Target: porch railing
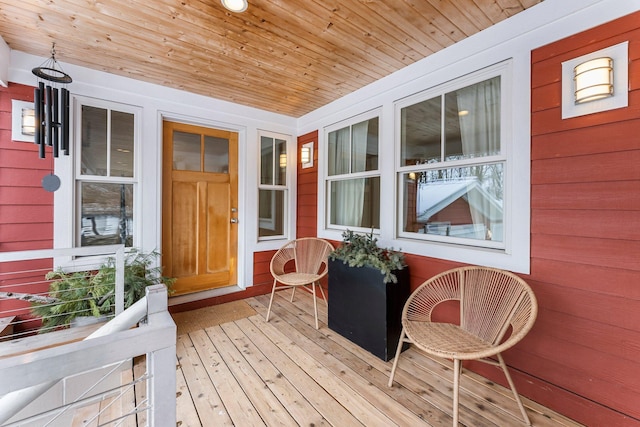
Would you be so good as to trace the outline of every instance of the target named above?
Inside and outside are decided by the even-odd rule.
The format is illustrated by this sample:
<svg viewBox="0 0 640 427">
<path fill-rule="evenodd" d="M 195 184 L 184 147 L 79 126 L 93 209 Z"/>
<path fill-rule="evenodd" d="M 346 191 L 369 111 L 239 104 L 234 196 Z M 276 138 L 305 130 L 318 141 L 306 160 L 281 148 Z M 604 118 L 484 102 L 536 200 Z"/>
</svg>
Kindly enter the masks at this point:
<svg viewBox="0 0 640 427">
<path fill-rule="evenodd" d="M 38 396 L 63 379 L 82 373 L 117 364 L 141 355 L 146 355 L 147 373 L 147 399 L 145 403 L 136 407 L 122 417 L 133 416 L 142 411 L 147 411 L 147 425 L 175 425 L 176 411 L 176 326 L 167 310 L 167 292 L 163 284 L 147 287 L 146 296 L 82 341 L 69 343 L 31 352 L 27 343 L 24 348 L 13 348 L 20 354 L 0 359 L 0 425 L 17 425 L 38 419 L 41 425 L 46 425 L 64 412 L 87 403 L 85 396 L 49 409 L 26 420 L 10 419 Z M 145 318 L 139 327 L 131 328 Z M 60 425 L 55 423 L 47 425 Z"/>
<path fill-rule="evenodd" d="M 0 253 L 0 304 L 18 292 L 30 298 L 47 296 L 48 283 L 40 281 L 47 272 L 56 269 L 49 260 L 63 260 L 72 271 L 90 271 L 98 268 L 106 256 L 113 257 L 115 262 L 115 305 L 117 316 L 89 335 L 96 327 L 63 329 L 44 334 L 35 335 L 29 331 L 0 337 L 0 426 L 51 426 L 66 425 L 75 409 L 106 398 L 111 399 L 119 392 L 113 387 L 116 380 L 121 394 L 146 380 L 146 398 L 136 404 L 123 418 L 141 413 L 150 425 L 154 425 L 154 419 L 170 420 L 175 418 L 175 325 L 167 310 L 167 291 L 163 285 L 149 286 L 145 297 L 124 311 L 124 245 L 99 247 L 45 250 Z M 132 359 L 142 355 L 146 356 L 147 374 L 124 385 L 120 384 L 120 374 L 132 366 Z M 0 309 L 0 318 L 28 317 L 30 301 L 22 300 L 14 313 Z M 36 270 L 16 270 L 14 266 L 26 265 L 36 264 Z M 4 304 L 12 310 L 17 304 Z M 40 292 L 32 292 L 39 287 Z"/>
<path fill-rule="evenodd" d="M 56 305 L 56 300 L 49 297 L 48 290 L 52 280 L 46 279 L 47 273 L 60 269 L 53 261 L 64 260 L 64 271 L 86 272 L 87 277 L 100 267 L 107 256 L 114 259 L 115 279 L 113 291 L 115 304 L 115 316 L 124 310 L 124 294 L 125 258 L 124 245 L 109 245 L 107 246 L 60 249 L 51 249 L 14 252 L 0 252 L 0 341 L 18 338 L 32 334 L 34 331 L 30 324 L 38 324 L 38 320 L 34 318 L 31 312 L 31 305 L 35 302 L 42 306 Z M 85 312 L 63 313 L 75 316 L 91 316 L 90 309 Z M 38 332 L 46 332 L 65 325 L 57 325 L 56 328 L 40 328 Z M 73 302 L 81 305 L 81 299 Z"/>
</svg>

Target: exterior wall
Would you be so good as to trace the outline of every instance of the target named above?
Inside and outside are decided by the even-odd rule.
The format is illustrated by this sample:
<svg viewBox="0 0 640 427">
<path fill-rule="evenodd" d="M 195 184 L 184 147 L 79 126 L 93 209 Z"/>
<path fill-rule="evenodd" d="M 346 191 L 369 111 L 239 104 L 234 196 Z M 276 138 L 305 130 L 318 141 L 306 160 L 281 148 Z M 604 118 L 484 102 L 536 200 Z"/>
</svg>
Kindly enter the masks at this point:
<svg viewBox="0 0 640 427">
<path fill-rule="evenodd" d="M 302 169 L 300 162 L 298 162 L 297 193 L 297 219 L 296 223 L 297 237 L 317 237 L 317 220 L 318 216 L 317 205 L 318 167 L 318 132 L 314 131 L 298 137 L 298 153 L 300 153 L 302 145 L 314 141 L 314 147 L 312 155 L 313 160 L 313 167 Z"/>
<path fill-rule="evenodd" d="M 536 49 L 532 52 L 532 146 L 531 273 L 522 277 L 534 288 L 540 307 L 536 325 L 524 340 L 504 355 L 521 394 L 587 425 L 600 426 L 631 426 L 640 423 L 640 368 L 637 362 L 637 345 L 640 341 L 640 271 L 640 144 L 637 139 L 640 123 L 640 12 Z M 630 40 L 630 107 L 562 121 L 560 108 L 561 62 L 624 41 Z M 407 254 L 412 289 L 435 274 L 462 264 L 413 254 Z M 494 368 L 478 363 L 465 365 L 497 382 L 505 384 L 502 374 Z M 315 190 L 309 189 L 297 194 L 300 200 L 315 196 Z"/>
<path fill-rule="evenodd" d="M 0 251 L 5 252 L 51 248 L 53 243 L 53 194 L 44 190 L 41 185 L 42 178 L 52 172 L 53 164 L 50 148 L 46 153 L 46 159 L 39 159 L 37 145 L 26 142 L 14 142 L 11 135 L 12 121 L 12 99 L 33 102 L 33 88 L 25 85 L 9 83 L 8 87 L 0 87 Z M 30 292 L 42 292 L 47 290 L 48 285 L 42 282 L 42 276 L 30 278 L 23 274 L 19 277 L 7 274 L 12 271 L 32 271 L 37 270 L 50 271 L 52 267 L 52 260 L 36 260 L 38 261 L 4 263 L 0 264 L 1 284 L 0 290 L 7 292 L 25 292 L 20 286 L 8 286 L 14 283 L 33 282 Z M 17 317 L 15 333 L 39 326 L 29 320 L 29 303 L 15 300 L 0 300 L 0 312 L 9 312 Z"/>
<path fill-rule="evenodd" d="M 162 165 L 162 120 L 170 120 L 232 131 L 239 133 L 239 199 L 238 212 L 240 223 L 238 245 L 238 286 L 195 297 L 200 299 L 243 290 L 253 285 L 254 252 L 272 250 L 281 246 L 285 242 L 276 240 L 258 242 L 257 231 L 258 214 L 256 201 L 258 197 L 259 143 L 258 133 L 262 130 L 291 136 L 290 150 L 295 151 L 296 118 L 290 117 L 177 90 L 154 85 L 69 64 L 63 64 L 64 69 L 74 78 L 68 88 L 72 94 L 72 107 L 79 97 L 93 98 L 138 107 L 141 112 L 140 130 L 141 142 L 136 158 L 139 197 L 134 206 L 135 211 L 137 240 L 135 246 L 144 251 L 151 251 L 161 248 L 162 203 L 161 199 Z M 53 194 L 53 218 L 51 210 L 43 214 L 53 226 L 48 238 L 47 247 L 69 247 L 73 246 L 73 186 L 73 171 L 75 158 L 73 147 L 70 155 L 58 158 L 54 163 L 56 175 L 61 178 L 61 188 Z M 27 86 L 27 99 L 32 99 L 32 88 L 37 82 L 30 69 L 43 62 L 42 58 L 11 50 L 10 82 Z M 291 181 L 295 182 L 295 168 L 291 172 Z M 51 163 L 47 160 L 46 170 L 51 171 Z M 72 117 L 72 131 L 76 131 L 74 121 Z M 38 161 L 36 153 L 34 161 Z"/>
<path fill-rule="evenodd" d="M 12 117 L 12 99 L 33 102 L 33 87 L 10 83 L 7 88 L 0 87 L 0 149 L 3 153 L 0 157 L 0 251 L 10 251 L 51 248 L 53 240 L 53 193 L 45 191 L 41 185 L 41 179 L 52 171 L 53 163 L 50 149 L 47 150 L 46 159 L 39 159 L 37 145 L 26 142 L 14 142 L 11 137 Z"/>
<path fill-rule="evenodd" d="M 638 139 L 640 122 L 640 11 L 622 18 L 537 49 L 532 54 L 532 269 L 528 278 L 538 297 L 541 308 L 536 326 L 527 340 L 527 348 L 536 349 L 527 354 L 521 349 L 522 365 L 535 372 L 537 377 L 585 398 L 585 402 L 553 402 L 564 413 L 580 421 L 594 425 L 626 425 L 625 421 L 614 410 L 640 421 L 640 367 L 637 362 L 637 346 L 640 341 L 640 207 L 640 143 Z M 564 120 L 561 119 L 561 62 L 629 40 L 629 107 Z"/>
</svg>

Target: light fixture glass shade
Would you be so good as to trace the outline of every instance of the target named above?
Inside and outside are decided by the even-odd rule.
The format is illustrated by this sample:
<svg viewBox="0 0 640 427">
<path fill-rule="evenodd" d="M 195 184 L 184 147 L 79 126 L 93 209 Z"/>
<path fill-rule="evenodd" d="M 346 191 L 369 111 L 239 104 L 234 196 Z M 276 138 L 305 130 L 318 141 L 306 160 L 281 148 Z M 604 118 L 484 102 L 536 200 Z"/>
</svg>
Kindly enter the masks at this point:
<svg viewBox="0 0 640 427">
<path fill-rule="evenodd" d="M 222 5 L 227 9 L 233 12 L 243 12 L 247 9 L 248 5 L 248 1 L 246 0 L 221 0 Z"/>
<path fill-rule="evenodd" d="M 287 157 L 286 153 L 283 153 L 279 155 L 279 164 L 280 168 L 286 168 L 287 164 Z"/>
<path fill-rule="evenodd" d="M 308 164 L 310 161 L 311 155 L 311 151 L 310 147 L 302 147 L 301 152 L 301 163 L 304 164 Z"/>
<path fill-rule="evenodd" d="M 21 131 L 23 135 L 31 135 L 31 136 L 35 135 L 35 112 L 34 108 L 22 108 L 21 121 Z"/>
<path fill-rule="evenodd" d="M 574 69 L 575 93 L 575 103 L 577 104 L 596 100 L 611 96 L 613 95 L 613 62 L 612 58 L 606 57 L 591 59 L 578 65 Z"/>
</svg>

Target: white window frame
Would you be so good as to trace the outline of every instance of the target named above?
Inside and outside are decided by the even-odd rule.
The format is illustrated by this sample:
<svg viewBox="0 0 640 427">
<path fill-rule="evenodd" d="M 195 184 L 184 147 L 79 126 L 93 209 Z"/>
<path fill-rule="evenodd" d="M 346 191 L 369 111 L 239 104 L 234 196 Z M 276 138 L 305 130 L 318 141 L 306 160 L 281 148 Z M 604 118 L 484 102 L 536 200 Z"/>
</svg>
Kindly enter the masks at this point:
<svg viewBox="0 0 640 427">
<path fill-rule="evenodd" d="M 448 241 L 425 240 L 416 237 L 416 233 L 401 233 L 403 217 L 401 207 L 395 210 L 393 245 L 408 253 L 465 263 L 508 269 L 516 272 L 528 274 L 530 270 L 529 248 L 530 236 L 530 138 L 528 129 L 514 128 L 514 111 L 516 100 L 514 94 L 515 79 L 512 60 L 507 60 L 480 70 L 446 82 L 438 86 L 395 101 L 394 105 L 395 139 L 395 181 L 396 200 L 400 203 L 402 195 L 398 179 L 401 171 L 411 170 L 410 166 L 400 167 L 400 124 L 398 115 L 401 107 L 415 103 L 418 96 L 425 99 L 438 93 L 443 93 L 500 75 L 501 79 L 501 150 L 506 162 L 504 169 L 504 243 L 499 248 L 475 246 Z M 481 158 L 483 163 L 491 158 Z M 412 96 L 417 97 L 409 102 Z"/>
<path fill-rule="evenodd" d="M 396 216 L 397 220 L 396 226 L 397 234 L 399 238 L 438 242 L 449 244 L 481 247 L 501 250 L 505 250 L 506 244 L 507 217 L 503 218 L 505 234 L 503 241 L 480 240 L 467 238 L 460 238 L 435 234 L 409 232 L 403 230 L 403 213 L 405 209 L 403 193 L 403 175 L 412 172 L 422 172 L 428 170 L 439 170 L 501 163 L 505 165 L 504 172 L 505 188 L 507 183 L 507 166 L 508 162 L 506 145 L 510 139 L 509 127 L 501 125 L 508 122 L 509 108 L 504 108 L 507 104 L 507 100 L 503 90 L 506 68 L 492 68 L 491 71 L 485 70 L 446 83 L 416 94 L 395 103 L 396 149 L 396 178 L 398 199 Z M 400 165 L 401 157 L 401 113 L 402 109 L 436 97 L 443 97 L 447 94 L 462 88 L 485 81 L 499 76 L 501 81 L 500 102 L 500 118 L 501 122 L 500 131 L 500 153 L 494 155 L 457 160 L 433 162 L 428 165 L 424 164 L 406 166 Z M 441 132 L 446 133 L 443 116 L 441 116 L 442 124 Z M 508 204 L 505 199 L 504 204 L 505 209 Z M 441 104 L 441 113 L 445 104 Z"/>
<path fill-rule="evenodd" d="M 325 208 L 322 217 L 323 224 L 323 229 L 327 231 L 337 231 L 341 233 L 348 229 L 357 232 L 370 233 L 372 228 L 347 226 L 330 223 L 331 204 L 330 197 L 330 187 L 331 183 L 336 181 L 360 178 L 370 178 L 379 177 L 380 181 L 381 192 L 383 187 L 381 146 L 382 142 L 382 110 L 378 108 L 349 118 L 325 127 L 323 131 L 324 151 L 324 160 L 322 170 L 322 177 L 318 177 L 323 183 L 323 187 L 324 191 L 318 195 L 323 197 Z M 378 117 L 378 170 L 358 172 L 338 175 L 329 175 L 328 152 L 328 135 L 332 132 Z M 380 206 L 381 224 L 382 227 L 382 210 Z M 379 233 L 380 229 L 376 228 L 372 232 Z M 379 200 L 383 200 L 381 193 Z"/>
<path fill-rule="evenodd" d="M 56 169 L 60 169 L 62 174 L 70 177 L 67 185 L 62 185 L 60 190 L 55 193 L 57 207 L 61 200 L 73 200 L 73 205 L 70 210 L 68 205 L 62 214 L 60 209 L 55 207 L 55 216 L 63 216 L 67 224 L 61 237 L 63 247 L 79 247 L 79 223 L 81 216 L 81 210 L 78 190 L 80 182 L 91 182 L 126 183 L 133 184 L 133 215 L 134 219 L 132 248 L 140 247 L 142 227 L 142 211 L 139 179 L 141 171 L 140 154 L 142 127 L 142 108 L 126 104 L 81 96 L 72 96 L 73 125 L 72 130 L 72 148 L 70 156 L 57 159 Z M 116 177 L 109 177 L 81 176 L 81 130 L 82 122 L 81 117 L 82 109 L 84 105 L 134 114 L 134 142 L 133 177 L 128 178 Z M 71 258 L 56 258 L 56 264 L 69 271 L 83 268 L 83 264 L 101 262 L 104 257 L 98 256 L 75 260 Z"/>
<path fill-rule="evenodd" d="M 291 188 L 292 184 L 291 173 L 292 167 L 295 171 L 296 161 L 295 150 L 291 151 L 292 143 L 292 136 L 273 132 L 260 130 L 257 139 L 258 163 L 257 186 L 258 187 L 256 209 L 257 224 L 256 235 L 259 242 L 269 241 L 288 240 L 291 235 L 290 213 L 291 199 Z M 285 175 L 285 184 L 261 184 L 261 177 L 262 158 L 261 149 L 261 142 L 263 137 L 271 138 L 275 141 L 276 139 L 285 141 L 285 152 L 287 157 Z M 282 191 L 284 195 L 283 218 L 283 235 L 263 236 L 261 238 L 259 229 L 263 226 L 268 226 L 274 223 L 275 219 L 275 211 L 271 218 L 261 218 L 259 214 L 260 210 L 259 205 L 259 200 L 260 190 L 269 190 Z M 274 156 L 273 162 L 274 172 L 279 166 L 279 159 Z M 275 200 L 272 206 L 275 210 Z M 275 193 L 271 196 L 275 197 Z"/>
</svg>

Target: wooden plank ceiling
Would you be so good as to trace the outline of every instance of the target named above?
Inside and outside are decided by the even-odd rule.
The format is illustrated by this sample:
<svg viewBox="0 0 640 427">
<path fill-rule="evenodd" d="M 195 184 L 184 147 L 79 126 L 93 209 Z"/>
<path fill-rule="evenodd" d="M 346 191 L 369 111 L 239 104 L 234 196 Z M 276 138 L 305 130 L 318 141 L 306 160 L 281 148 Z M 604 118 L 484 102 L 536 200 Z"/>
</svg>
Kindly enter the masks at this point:
<svg viewBox="0 0 640 427">
<path fill-rule="evenodd" d="M 541 2 L 537 0 L 250 0 L 248 9 L 242 13 L 232 13 L 223 8 L 219 0 L 0 0 L 0 35 L 12 49 L 48 58 L 52 42 L 56 42 L 56 58 L 63 63 L 69 63 L 296 117 L 307 113 Z"/>
</svg>

